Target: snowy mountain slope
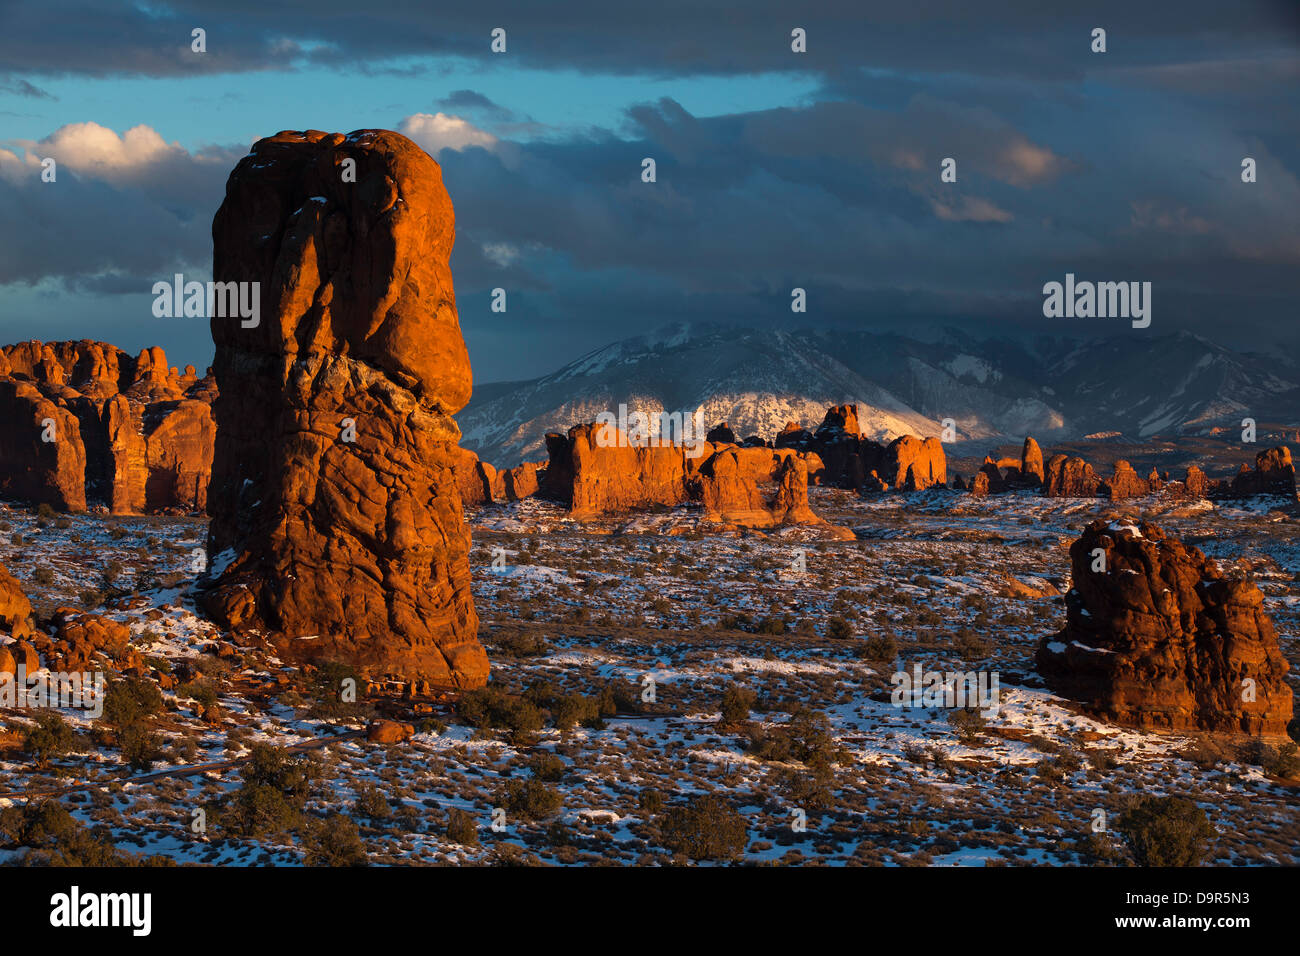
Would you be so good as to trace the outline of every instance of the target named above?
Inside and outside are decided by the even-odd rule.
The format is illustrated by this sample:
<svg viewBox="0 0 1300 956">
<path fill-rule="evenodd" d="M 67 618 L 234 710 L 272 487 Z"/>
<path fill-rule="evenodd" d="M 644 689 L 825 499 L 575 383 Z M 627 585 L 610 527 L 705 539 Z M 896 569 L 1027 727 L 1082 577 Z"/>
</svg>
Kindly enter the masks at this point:
<svg viewBox="0 0 1300 956">
<path fill-rule="evenodd" d="M 893 333 L 759 330 L 677 324 L 597 349 L 553 373 L 531 381 L 483 385 L 458 417 L 464 445 L 499 467 L 545 458 L 544 435 L 618 410 L 620 403 L 654 416 L 661 412 L 701 413 L 706 428 L 726 420 L 738 435 L 773 436 L 790 420 L 815 429 L 829 404 L 857 403 L 864 434 L 885 442 L 901 434 L 939 435 L 945 418 L 955 421 L 959 440 L 1062 439 L 1115 430 L 1132 437 L 1203 431 L 1251 416 L 1259 420 L 1295 424 L 1300 418 L 1300 373 L 1285 358 L 1237 353 L 1188 333 L 1159 337 L 1120 337 L 1089 341 L 1041 337 L 1032 341 L 976 338 L 958 329 L 914 339 Z"/>
</svg>

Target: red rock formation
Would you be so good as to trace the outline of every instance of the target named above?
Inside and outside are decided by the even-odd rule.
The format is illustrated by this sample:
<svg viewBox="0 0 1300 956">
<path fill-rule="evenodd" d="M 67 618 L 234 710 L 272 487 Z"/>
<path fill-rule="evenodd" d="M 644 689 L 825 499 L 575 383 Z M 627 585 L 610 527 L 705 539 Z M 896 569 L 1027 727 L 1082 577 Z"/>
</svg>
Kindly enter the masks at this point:
<svg viewBox="0 0 1300 956">
<path fill-rule="evenodd" d="M 258 142 L 232 173 L 213 225 L 215 281 L 260 282 L 261 322 L 247 329 L 239 319 L 213 318 L 214 368 L 221 393 L 213 408 L 218 425 L 208 507 L 213 580 L 203 606 L 226 627 L 263 629 L 291 659 L 330 658 L 348 661 L 366 674 L 473 687 L 486 682 L 489 662 L 477 638 L 468 559 L 470 536 L 463 518 L 455 468 L 460 435 L 452 416 L 467 403 L 472 386 L 468 357 L 457 319 L 449 262 L 455 219 L 436 161 L 396 132 L 368 130 L 349 134 L 283 132 Z M 354 162 L 355 182 L 343 176 L 345 160 Z M 356 423 L 350 441 L 341 423 Z"/>
<path fill-rule="evenodd" d="M 1089 464 L 1082 458 L 1056 454 L 1047 463 L 1043 494 L 1054 497 L 1097 497 L 1102 483 Z"/>
<path fill-rule="evenodd" d="M 546 467 L 546 462 L 540 462 L 523 463 L 515 468 L 508 469 L 501 473 L 503 480 L 503 497 L 509 501 L 515 501 L 535 495 L 539 489 L 539 472 Z"/>
<path fill-rule="evenodd" d="M 981 497 L 1006 491 L 1008 486 L 1001 473 L 997 464 L 991 458 L 987 457 L 973 478 L 969 492 L 972 496 Z"/>
<path fill-rule="evenodd" d="M 777 448 L 791 448 L 802 449 L 808 447 L 813 438 L 813 433 L 801 427 L 798 422 L 788 421 L 775 438 L 772 445 Z"/>
<path fill-rule="evenodd" d="M 1038 485 L 1042 485 L 1045 479 L 1044 462 L 1041 449 L 1036 441 L 1031 437 L 1026 437 L 1023 444 L 1020 467 L 1021 478 L 1025 481 Z"/>
<path fill-rule="evenodd" d="M 1290 451 L 1287 446 L 1278 446 L 1258 453 L 1256 457 L 1256 466 L 1253 471 L 1245 465 L 1231 484 L 1230 493 L 1237 496 L 1258 495 L 1282 495 L 1292 499 L 1297 498 L 1296 474 Z"/>
<path fill-rule="evenodd" d="M 671 444 L 630 445 L 625 436 L 611 425 L 577 425 L 565 436 L 547 435 L 550 460 L 542 472 L 540 494 L 566 503 L 574 519 L 585 520 L 621 515 L 650 508 L 702 503 L 707 520 L 762 529 L 789 524 L 829 526 L 810 509 L 807 492 L 809 469 L 822 467 L 818 457 L 790 450 L 707 443 L 695 448 Z"/>
<path fill-rule="evenodd" d="M 203 508 L 215 431 L 209 408 L 216 391 L 211 379 L 181 378 L 168 368 L 161 348 L 146 349 L 137 360 L 108 344 L 83 340 L 75 342 L 26 342 L 0 349 L 0 495 L 72 511 L 84 510 L 88 502 L 103 501 L 115 514 Z M 47 418 L 54 420 L 54 442 L 45 442 Z"/>
<path fill-rule="evenodd" d="M 733 430 L 729 427 L 728 423 L 723 421 L 707 432 L 706 440 L 711 443 L 716 443 L 737 444 L 738 442 Z"/>
<path fill-rule="evenodd" d="M 1112 476 L 1104 482 L 1101 488 L 1101 493 L 1112 500 L 1118 500 L 1143 496 L 1151 492 L 1149 484 L 1140 477 L 1127 460 L 1120 459 L 1114 463 Z"/>
<path fill-rule="evenodd" d="M 0 496 L 49 505 L 62 511 L 85 511 L 86 459 L 79 420 L 64 405 L 48 399 L 34 383 L 20 379 L 0 380 Z M 61 367 L 56 364 L 41 367 L 46 377 L 61 377 Z"/>
<path fill-rule="evenodd" d="M 186 510 L 201 510 L 205 508 L 213 461 L 216 427 L 209 404 L 201 401 L 184 400 L 147 408 L 143 417 L 146 423 L 147 479 L 145 490 L 146 511 L 167 507 L 179 507 Z M 150 427 L 154 414 L 158 414 L 157 424 Z"/>
<path fill-rule="evenodd" d="M 1211 490 L 1211 486 L 1206 475 L 1199 467 L 1192 465 L 1187 470 L 1183 484 L 1184 488 L 1184 493 L 1190 496 L 1203 498 L 1208 496 Z"/>
<path fill-rule="evenodd" d="M 1286 681 L 1288 666 L 1256 585 L 1223 575 L 1213 561 L 1152 525 L 1114 527 L 1098 519 L 1070 547 L 1074 585 L 1067 597 L 1067 623 L 1061 632 L 1040 642 L 1036 667 L 1055 692 L 1083 702 L 1103 719 L 1150 729 L 1236 732 L 1261 736 L 1283 736 L 1293 713 L 1292 692 Z M 1104 570 L 1092 570 L 1099 560 L 1104 555 Z"/>
<path fill-rule="evenodd" d="M 892 487 L 906 491 L 920 490 L 937 486 L 942 487 L 947 484 L 946 458 L 942 444 L 938 438 L 931 437 L 921 440 L 909 434 L 894 440 L 886 449 L 882 477 Z"/>
<path fill-rule="evenodd" d="M 869 472 L 883 468 L 884 449 L 879 444 L 861 436 L 856 405 L 831 406 L 827 411 L 821 424 L 805 443 L 796 442 L 793 435 L 786 435 L 785 446 L 817 454 L 823 463 L 821 483 L 842 487 L 861 488 Z"/>
<path fill-rule="evenodd" d="M 17 640 L 23 640 L 31 636 L 35 631 L 32 619 L 32 607 L 21 586 L 4 565 L 0 563 L 0 631 Z M 13 673 L 12 666 L 8 672 Z"/>
<path fill-rule="evenodd" d="M 493 481 L 496 475 L 495 468 L 487 463 L 481 462 L 475 452 L 456 446 L 452 451 L 452 467 L 463 506 L 470 507 L 483 505 L 493 501 Z"/>
<path fill-rule="evenodd" d="M 622 432 L 610 425 L 589 424 L 571 427 L 564 443 L 552 443 L 548 435 L 548 450 L 551 454 L 547 470 L 548 487 L 552 485 L 550 474 L 571 476 L 568 487 L 559 489 L 561 499 L 569 504 L 571 515 L 578 521 L 645 509 L 649 507 L 679 505 L 689 500 L 686 483 L 688 463 L 684 447 L 665 444 L 631 445 Z"/>
</svg>

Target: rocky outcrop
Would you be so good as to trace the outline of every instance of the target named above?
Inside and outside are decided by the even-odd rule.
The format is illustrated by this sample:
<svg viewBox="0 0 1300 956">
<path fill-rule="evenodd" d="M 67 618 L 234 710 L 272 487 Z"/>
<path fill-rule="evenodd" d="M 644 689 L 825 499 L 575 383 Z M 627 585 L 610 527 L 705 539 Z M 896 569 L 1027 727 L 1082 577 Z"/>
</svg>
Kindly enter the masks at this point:
<svg viewBox="0 0 1300 956">
<path fill-rule="evenodd" d="M 474 452 L 457 447 L 454 451 L 453 469 L 463 506 L 478 506 L 503 501 L 516 501 L 536 495 L 539 491 L 541 475 L 547 462 L 527 462 L 515 468 L 500 470 L 488 463 L 480 461 Z"/>
<path fill-rule="evenodd" d="M 1082 458 L 1058 454 L 1052 456 L 1046 464 L 1043 494 L 1053 497 L 1097 497 L 1101 487 L 1101 482 L 1091 466 Z"/>
<path fill-rule="evenodd" d="M 1278 446 L 1259 452 L 1256 456 L 1256 465 L 1253 470 L 1244 465 L 1239 473 L 1231 482 L 1230 493 L 1235 496 L 1266 495 L 1282 495 L 1294 500 L 1297 496 L 1296 474 L 1290 450 L 1287 446 Z"/>
<path fill-rule="evenodd" d="M 1211 485 L 1203 470 L 1193 464 L 1187 469 L 1183 484 L 1183 493 L 1189 496 L 1203 498 L 1209 496 Z"/>
<path fill-rule="evenodd" d="M 1118 526 L 1099 520 L 1090 524 L 1070 549 L 1074 585 L 1066 597 L 1067 621 L 1061 633 L 1041 640 L 1036 665 L 1053 691 L 1084 703 L 1090 711 L 1110 721 L 1149 729 L 1230 732 L 1276 737 L 1284 735 L 1293 711 L 1292 693 L 1286 681 L 1287 665 L 1258 587 L 1248 581 L 1224 575 L 1212 560 L 1149 524 Z"/>
<path fill-rule="evenodd" d="M 547 462 L 526 462 L 516 467 L 501 472 L 502 484 L 502 497 L 508 501 L 516 501 L 533 496 L 539 491 L 540 486 L 539 473 L 545 469 Z"/>
<path fill-rule="evenodd" d="M 973 477 L 969 490 L 969 494 L 975 497 L 982 497 L 1007 491 L 1008 483 L 1004 480 L 997 463 L 987 456 L 979 470 Z"/>
<path fill-rule="evenodd" d="M 47 504 L 59 510 L 77 512 L 86 510 L 86 457 L 79 420 L 66 406 L 66 398 L 56 403 L 44 391 L 59 393 L 53 386 L 43 391 L 30 381 L 0 379 L 0 496 L 33 504 Z"/>
<path fill-rule="evenodd" d="M 0 563 L 0 632 L 18 640 L 24 639 L 35 633 L 32 617 L 32 607 L 21 586 L 4 565 Z"/>
<path fill-rule="evenodd" d="M 1151 489 L 1149 482 L 1141 478 L 1129 462 L 1122 459 L 1115 462 L 1113 466 L 1113 474 L 1101 485 L 1100 493 L 1111 500 L 1118 500 L 1143 496 L 1150 493 Z"/>
<path fill-rule="evenodd" d="M 457 446 L 460 434 L 452 417 L 469 399 L 472 373 L 457 317 L 449 263 L 455 218 L 436 161 L 398 133 L 369 130 L 343 134 L 284 132 L 258 142 L 231 174 L 213 225 L 215 281 L 260 283 L 261 323 L 249 328 L 237 319 L 213 318 L 214 372 L 221 392 L 213 408 L 218 427 L 208 500 L 211 579 L 202 603 L 226 628 L 262 630 L 290 659 L 337 659 L 352 663 L 364 675 L 469 687 L 485 684 L 488 669 L 470 589 L 469 530 L 462 518 Z"/>
<path fill-rule="evenodd" d="M 738 444 L 736 436 L 725 420 L 709 430 L 706 436 L 706 440 L 711 443 L 734 444 Z"/>
<path fill-rule="evenodd" d="M 910 435 L 906 435 L 894 440 L 885 450 L 882 477 L 892 488 L 907 491 L 921 490 L 937 486 L 942 487 L 947 484 L 946 458 L 940 439 L 932 437 L 922 440 Z"/>
<path fill-rule="evenodd" d="M 168 366 L 161 348 L 145 349 L 136 359 L 108 344 L 84 340 L 75 342 L 26 342 L 0 348 L 0 496 L 35 504 L 45 503 L 63 511 L 83 511 L 91 504 L 103 504 L 116 514 L 202 510 L 206 498 L 215 428 L 209 407 L 216 391 L 212 378 L 198 379 L 190 365 L 183 376 Z"/>
<path fill-rule="evenodd" d="M 631 444 L 623 433 L 609 425 L 590 424 L 572 427 L 566 436 L 553 433 L 546 437 L 551 458 L 541 473 L 540 494 L 566 504 L 575 520 L 590 520 L 618 516 L 644 510 L 697 503 L 703 506 L 706 520 L 745 527 L 764 528 L 795 524 L 831 527 L 813 512 L 808 501 L 809 470 L 821 468 L 820 458 L 794 450 L 707 443 L 693 446 L 651 443 Z"/>
<path fill-rule="evenodd" d="M 1044 460 L 1041 449 L 1036 441 L 1031 437 L 1027 436 L 1024 440 L 1021 457 L 1020 474 L 1023 481 L 1041 486 L 1045 480 Z"/>
<path fill-rule="evenodd" d="M 566 436 L 547 435 L 549 458 L 546 480 L 547 493 L 568 505 L 573 519 L 586 520 L 662 506 L 674 506 L 690 501 L 687 485 L 688 470 L 693 475 L 697 462 L 711 454 L 713 445 L 695 459 L 688 458 L 686 447 L 668 444 L 631 444 L 623 432 L 608 424 L 587 424 L 572 427 Z"/>
<path fill-rule="evenodd" d="M 54 615 L 55 630 L 52 637 L 39 636 L 38 644 L 45 652 L 52 668 L 63 671 L 80 672 L 92 670 L 96 657 L 102 654 L 128 668 L 141 664 L 138 652 L 130 644 L 131 632 L 125 624 L 101 615 L 81 612 L 70 608 L 60 608 Z"/>
</svg>

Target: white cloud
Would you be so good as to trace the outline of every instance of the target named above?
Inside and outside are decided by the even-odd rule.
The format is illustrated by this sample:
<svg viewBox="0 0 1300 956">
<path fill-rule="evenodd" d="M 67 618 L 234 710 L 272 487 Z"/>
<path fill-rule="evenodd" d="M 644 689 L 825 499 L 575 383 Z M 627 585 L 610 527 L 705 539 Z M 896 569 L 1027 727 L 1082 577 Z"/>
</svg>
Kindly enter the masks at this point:
<svg viewBox="0 0 1300 956">
<path fill-rule="evenodd" d="M 143 169 L 168 160 L 188 157 L 186 150 L 177 143 L 167 144 L 154 129 L 146 125 L 133 127 L 120 136 L 113 130 L 93 122 L 66 124 L 39 141 L 16 141 L 31 155 L 41 158 L 52 157 L 61 165 L 80 173 L 111 181 L 132 178 Z"/>
<path fill-rule="evenodd" d="M 508 267 L 520 258 L 520 251 L 517 246 L 504 242 L 500 243 L 484 242 L 482 246 L 485 257 L 503 268 Z"/>
<path fill-rule="evenodd" d="M 439 112 L 435 114 L 418 113 L 403 119 L 397 130 L 415 142 L 432 155 L 446 148 L 461 150 L 467 147 L 476 146 L 491 150 L 499 143 L 496 137 L 459 117 Z"/>
</svg>

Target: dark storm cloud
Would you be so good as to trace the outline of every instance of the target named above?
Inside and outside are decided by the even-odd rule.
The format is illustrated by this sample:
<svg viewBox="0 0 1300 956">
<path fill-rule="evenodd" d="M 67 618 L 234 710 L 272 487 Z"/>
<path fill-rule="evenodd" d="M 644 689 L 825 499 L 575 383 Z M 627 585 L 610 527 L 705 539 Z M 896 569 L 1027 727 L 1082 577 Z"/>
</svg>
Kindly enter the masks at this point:
<svg viewBox="0 0 1300 956">
<path fill-rule="evenodd" d="M 431 95 L 430 108 L 487 129 L 470 148 L 439 152 L 459 229 L 453 261 L 459 307 L 482 380 L 535 374 L 600 344 L 676 319 L 776 325 L 882 325 L 931 319 L 991 330 L 1097 333 L 1107 328 L 1047 326 L 1041 314 L 1041 285 L 1064 276 L 1153 282 L 1155 326 L 1272 341 L 1292 331 L 1300 248 L 1294 210 L 1300 207 L 1300 89 L 1292 6 L 1279 3 L 1099 3 L 1072 10 L 1034 0 L 1001 3 L 821 4 L 810 7 L 754 2 L 733 22 L 676 1 L 651 6 L 569 3 L 561 20 L 547 4 L 505 4 L 484 10 L 360 10 L 323 0 L 307 15 L 236 0 L 211 15 L 184 1 L 145 12 L 49 4 L 39 16 L 0 1 L 22 23 L 0 36 L 0 76 L 252 70 L 320 62 L 366 72 L 429 69 L 391 58 L 448 51 L 484 58 L 491 27 L 509 30 L 509 64 L 656 76 L 797 69 L 819 73 L 816 91 L 797 106 L 699 117 L 673 99 L 631 105 L 618 129 L 552 130 L 534 139 L 532 119 L 472 89 Z M 210 258 L 208 226 L 240 147 L 189 152 L 145 142 L 143 158 L 72 169 L 56 193 L 45 193 L 19 159 L 0 163 L 0 219 L 33 224 L 0 236 L 0 282 L 53 282 L 122 303 L 137 283 Z M 788 52 L 791 25 L 809 29 L 809 55 Z M 208 29 L 207 59 L 188 53 L 192 26 Z M 1093 26 L 1108 29 L 1108 54 L 1087 52 Z M 950 155 L 958 160 L 958 183 L 941 183 L 938 163 Z M 509 290 L 509 312 L 493 314 L 487 305 L 496 286 Z M 809 313 L 789 312 L 793 286 L 808 289 Z M 1258 161 L 1258 183 L 1239 181 L 1243 156 Z M 449 118 L 425 116 L 421 126 L 450 135 Z M 656 159 L 658 182 L 641 182 L 641 160 Z M 207 351 L 206 332 L 196 326 L 193 348 Z"/>
<path fill-rule="evenodd" d="M 0 92 L 13 94 L 19 96 L 41 99 L 57 99 L 48 92 L 24 80 L 0 77 Z"/>
<path fill-rule="evenodd" d="M 499 336 L 512 325 L 525 339 L 541 328 L 615 338 L 670 319 L 732 320 L 748 324 L 878 324 L 916 317 L 1043 331 L 1041 284 L 1070 272 L 1095 278 L 1154 282 L 1161 325 L 1217 335 L 1227 322 L 1240 335 L 1263 336 L 1288 328 L 1300 243 L 1292 212 L 1300 203 L 1296 177 L 1265 151 L 1256 156 L 1268 174 L 1252 185 L 1239 182 L 1242 144 L 1229 134 L 1209 142 L 1194 118 L 1172 113 L 1154 130 L 1131 114 L 1079 113 L 1085 134 L 1054 145 L 1014 128 L 989 111 L 919 96 L 894 112 L 839 102 L 713 118 L 694 117 L 671 99 L 631 109 L 631 139 L 602 134 L 523 146 L 512 163 L 492 151 L 443 152 L 441 160 L 457 206 L 461 250 L 488 243 L 518 250 L 507 275 L 489 257 L 467 254 L 456 276 L 469 328 L 480 322 Z M 487 288 L 512 285 L 551 290 L 511 304 L 510 318 L 487 314 Z M 959 156 L 959 184 L 939 183 L 939 160 L 950 152 Z M 787 306 L 793 285 L 809 289 L 810 312 L 794 317 Z M 658 161 L 658 183 L 640 182 L 640 161 L 647 155 Z M 1098 327 L 1063 329 L 1050 330 L 1096 334 Z"/>
<path fill-rule="evenodd" d="M 211 259 L 210 216 L 220 203 L 227 173 L 247 150 L 243 147 L 209 147 L 192 154 L 178 146 L 166 144 L 153 130 L 141 126 L 121 135 L 92 123 L 66 125 L 38 143 L 0 144 L 0 222 L 24 226 L 0 230 L 0 283 L 32 284 L 57 279 L 70 288 L 107 294 L 143 289 L 181 267 L 208 269 Z M 42 182 L 40 159 L 48 157 L 57 161 L 55 182 Z"/>
<path fill-rule="evenodd" d="M 380 59 L 445 54 L 489 58 L 489 33 L 495 26 L 507 29 L 511 64 L 624 74 L 738 74 L 771 70 L 837 71 L 862 65 L 934 72 L 1077 78 L 1092 69 L 1231 58 L 1237 50 L 1295 42 L 1298 12 L 1287 0 L 1182 0 L 1164 3 L 1100 0 L 1084 5 L 1009 0 L 995 5 L 958 0 L 899 3 L 837 0 L 798 4 L 775 0 L 750 0 L 739 10 L 725 10 L 692 0 L 613 4 L 603 0 L 567 0 L 560 16 L 553 4 L 522 0 L 492 4 L 357 4 L 351 0 L 317 0 L 308 6 L 249 0 L 228 0 L 215 10 L 209 0 L 176 0 L 166 5 L 103 4 L 80 0 L 55 0 L 39 4 L 0 1 L 0 73 L 42 75 L 123 73 L 159 76 L 281 68 L 294 62 L 375 69 Z M 1096 25 L 1110 31 L 1110 51 L 1103 65 L 1088 56 L 1087 37 Z M 198 58 L 190 52 L 190 31 L 197 26 L 208 31 L 208 53 Z M 808 30 L 808 54 L 790 53 L 790 30 L 797 25 Z"/>
<path fill-rule="evenodd" d="M 460 89 L 452 92 L 438 101 L 438 106 L 445 110 L 456 112 L 477 112 L 497 118 L 506 119 L 512 117 L 513 113 L 495 102 L 485 95 L 476 91 L 467 89 Z"/>
</svg>

